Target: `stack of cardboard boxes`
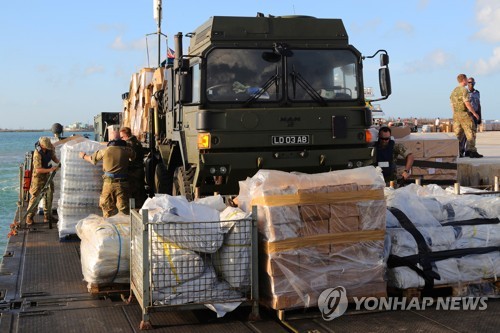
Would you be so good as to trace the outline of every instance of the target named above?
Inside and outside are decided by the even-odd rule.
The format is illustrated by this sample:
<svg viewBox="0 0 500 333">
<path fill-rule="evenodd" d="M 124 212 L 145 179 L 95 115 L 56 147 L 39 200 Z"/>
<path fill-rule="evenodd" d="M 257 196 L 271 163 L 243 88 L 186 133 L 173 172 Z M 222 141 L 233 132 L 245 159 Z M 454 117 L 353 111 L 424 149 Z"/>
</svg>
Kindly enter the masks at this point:
<svg viewBox="0 0 500 333">
<path fill-rule="evenodd" d="M 345 177 L 345 183 L 329 183 L 326 178 L 323 186 L 308 187 L 307 182 L 297 182 L 297 187 L 287 182 L 250 195 L 251 203 L 258 206 L 258 220 L 260 236 L 260 279 L 261 299 L 273 309 L 286 309 L 317 306 L 318 296 L 326 289 L 342 285 L 347 290 L 347 298 L 367 296 L 381 297 L 386 295 L 386 284 L 384 280 L 385 265 L 383 259 L 386 211 L 383 189 L 383 182 L 376 183 L 380 175 L 375 175 L 375 184 L 359 184 L 353 181 L 356 177 Z"/>
<path fill-rule="evenodd" d="M 129 93 L 128 98 L 123 100 L 124 113 L 123 114 L 123 125 L 131 128 L 133 134 L 140 139 L 143 139 L 143 133 L 148 131 L 149 108 L 157 106 L 157 102 L 153 95 L 158 91 L 164 89 L 166 86 L 165 75 L 165 68 L 157 68 L 156 70 L 152 68 L 143 68 L 138 73 L 134 73 L 131 78 Z"/>
<path fill-rule="evenodd" d="M 405 148 L 411 151 L 416 161 L 426 161 L 444 163 L 456 163 L 459 149 L 459 143 L 456 137 L 453 133 L 413 133 L 404 137 L 396 139 L 396 143 L 404 144 Z M 457 180 L 457 169 L 448 169 L 436 167 L 425 167 L 413 166 L 411 178 L 419 178 L 425 180 Z M 398 172 L 401 173 L 405 166 L 398 166 Z"/>
</svg>

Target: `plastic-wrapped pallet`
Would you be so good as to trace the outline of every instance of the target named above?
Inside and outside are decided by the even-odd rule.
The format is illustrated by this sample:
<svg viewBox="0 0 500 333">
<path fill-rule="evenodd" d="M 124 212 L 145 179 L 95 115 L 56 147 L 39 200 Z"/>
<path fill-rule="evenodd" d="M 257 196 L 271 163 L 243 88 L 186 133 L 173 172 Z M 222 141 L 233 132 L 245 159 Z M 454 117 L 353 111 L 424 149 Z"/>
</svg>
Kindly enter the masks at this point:
<svg viewBox="0 0 500 333">
<path fill-rule="evenodd" d="M 79 221 L 76 227 L 76 232 L 81 241 L 80 247 L 81 251 L 81 262 L 84 279 L 88 284 L 90 288 L 92 284 L 123 283 L 129 283 L 130 272 L 129 268 L 130 256 L 130 216 L 121 213 L 106 219 L 96 215 L 91 215 Z"/>
<path fill-rule="evenodd" d="M 357 169 L 337 171 L 311 175 L 268 170 L 261 170 L 252 178 L 240 183 L 240 192 L 237 200 L 240 207 L 248 212 L 253 204 L 258 206 L 258 228 L 261 235 L 261 297 L 271 307 L 275 309 L 316 306 L 319 294 L 325 289 L 337 285 L 345 286 L 348 296 L 386 296 L 386 285 L 384 280 L 385 266 L 383 257 L 386 211 L 383 190 L 385 184 L 381 172 L 373 167 L 365 167 Z"/>
<path fill-rule="evenodd" d="M 78 155 L 81 150 L 89 155 L 104 147 L 97 142 L 84 139 L 81 142 L 76 140 L 67 142 L 61 149 L 61 192 L 58 204 L 58 216 L 59 220 L 58 225 L 59 236 L 62 240 L 65 236 L 76 234 L 76 224 L 82 219 L 92 214 L 102 215 L 102 211 L 99 207 L 99 200 L 102 189 L 102 185 L 103 181 L 102 176 L 103 172 L 101 167 L 92 166 Z"/>
<path fill-rule="evenodd" d="M 471 282 L 491 278 L 497 279 L 499 259 L 498 246 L 500 246 L 500 197 L 484 197 L 473 195 L 454 195 L 449 188 L 444 190 L 436 185 L 430 185 L 423 187 L 412 184 L 400 189 L 385 189 L 388 208 L 386 248 L 388 259 L 388 285 L 400 288 L 423 287 L 426 282 L 422 276 L 427 276 L 427 282 L 431 281 L 435 284 Z M 431 278 L 430 271 L 439 275 L 440 279 Z M 430 270 L 424 270 L 422 263 L 430 264 Z"/>
</svg>

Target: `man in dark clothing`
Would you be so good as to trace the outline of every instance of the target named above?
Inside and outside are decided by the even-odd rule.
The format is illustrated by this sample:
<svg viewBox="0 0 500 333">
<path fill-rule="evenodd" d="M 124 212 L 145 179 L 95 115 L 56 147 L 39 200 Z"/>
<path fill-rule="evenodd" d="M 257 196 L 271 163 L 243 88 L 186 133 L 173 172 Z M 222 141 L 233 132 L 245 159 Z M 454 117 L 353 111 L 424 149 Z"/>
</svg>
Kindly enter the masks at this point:
<svg viewBox="0 0 500 333">
<path fill-rule="evenodd" d="M 411 169 L 414 159 L 413 154 L 406 149 L 403 145 L 394 143 L 396 142 L 391 139 L 391 129 L 388 127 L 380 127 L 378 135 L 378 140 L 375 144 L 376 154 L 376 165 L 382 168 L 384 179 L 387 184 L 391 181 L 396 180 L 397 176 L 397 172 L 396 161 L 398 157 L 405 159 L 405 168 L 402 174 L 403 179 L 408 179 L 411 174 Z"/>
<path fill-rule="evenodd" d="M 129 167 L 129 175 L 130 197 L 135 199 L 135 206 L 138 208 L 142 207 L 147 197 L 145 189 L 145 180 L 144 161 L 143 163 L 144 155 L 143 146 L 136 136 L 132 135 L 130 127 L 124 127 L 120 129 L 120 138 L 126 141 L 127 145 L 135 152 L 135 159 L 130 162 Z"/>
</svg>

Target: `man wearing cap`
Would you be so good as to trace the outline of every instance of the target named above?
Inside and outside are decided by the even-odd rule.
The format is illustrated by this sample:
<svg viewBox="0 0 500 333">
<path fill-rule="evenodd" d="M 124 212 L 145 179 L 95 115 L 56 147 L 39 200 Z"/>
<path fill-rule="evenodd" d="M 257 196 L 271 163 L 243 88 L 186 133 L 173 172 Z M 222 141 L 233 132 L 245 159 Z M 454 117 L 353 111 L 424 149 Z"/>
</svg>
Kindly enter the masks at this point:
<svg viewBox="0 0 500 333">
<path fill-rule="evenodd" d="M 476 137 L 475 132 L 473 129 L 474 123 L 469 114 L 470 113 L 474 118 L 479 119 L 479 116 L 474 109 L 471 103 L 468 91 L 466 87 L 467 83 L 467 77 L 464 73 L 457 76 L 458 85 L 452 92 L 450 96 L 451 107 L 453 112 L 453 124 L 454 132 L 459 142 L 465 134 L 467 141 L 467 151 L 464 153 L 471 158 L 481 158 L 484 156 L 477 152 L 475 145 Z"/>
<path fill-rule="evenodd" d="M 59 164 L 59 160 L 56 155 L 54 147 L 48 137 L 41 137 L 35 146 L 36 148 L 33 154 L 33 173 L 31 185 L 29 190 L 31 197 L 28 207 L 31 207 L 34 203 L 36 198 L 41 192 L 49 177 L 49 174 L 57 169 L 57 166 L 51 166 L 49 162 L 53 161 L 57 164 Z M 44 196 L 44 222 L 48 222 L 53 219 L 52 212 L 52 205 L 54 188 L 54 184 L 52 180 Z M 26 222 L 27 225 L 31 225 L 33 222 L 34 211 L 27 215 Z"/>
<path fill-rule="evenodd" d="M 125 214 L 129 214 L 129 183 L 128 174 L 129 164 L 135 157 L 135 152 L 129 147 L 126 142 L 118 137 L 108 142 L 107 148 L 96 151 L 92 155 L 88 155 L 84 152 L 80 152 L 79 157 L 95 165 L 101 160 L 103 161 L 103 187 L 100 198 L 99 203 L 105 218 L 112 216 L 120 212 Z"/>
</svg>

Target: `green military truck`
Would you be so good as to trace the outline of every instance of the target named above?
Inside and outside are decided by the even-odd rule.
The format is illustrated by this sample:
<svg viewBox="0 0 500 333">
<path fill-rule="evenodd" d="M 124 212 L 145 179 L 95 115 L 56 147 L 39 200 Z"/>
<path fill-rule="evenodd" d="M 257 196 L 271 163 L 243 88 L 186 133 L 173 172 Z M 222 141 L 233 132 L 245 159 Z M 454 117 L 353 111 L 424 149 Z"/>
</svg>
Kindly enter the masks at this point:
<svg viewBox="0 0 500 333">
<path fill-rule="evenodd" d="M 147 172 L 150 185 L 157 191 L 185 195 L 190 199 L 215 193 L 230 195 L 239 193 L 238 182 L 252 176 L 260 169 L 269 169 L 315 173 L 366 166 L 372 162 L 372 151 L 368 129 L 372 122 L 371 110 L 365 104 L 363 78 L 363 60 L 380 55 L 379 83 L 381 99 L 386 99 L 391 93 L 387 51 L 381 50 L 366 58 L 353 46 L 349 44 L 347 32 L 341 20 L 299 16 L 267 17 L 258 14 L 257 17 L 212 17 L 192 33 L 185 34 L 179 33 L 175 36 L 175 59 L 166 74 L 167 86 L 153 96 L 158 102 L 158 106 L 151 110 L 150 144 L 158 159 L 149 159 Z M 183 37 L 190 37 L 189 53 L 183 53 Z"/>
</svg>

